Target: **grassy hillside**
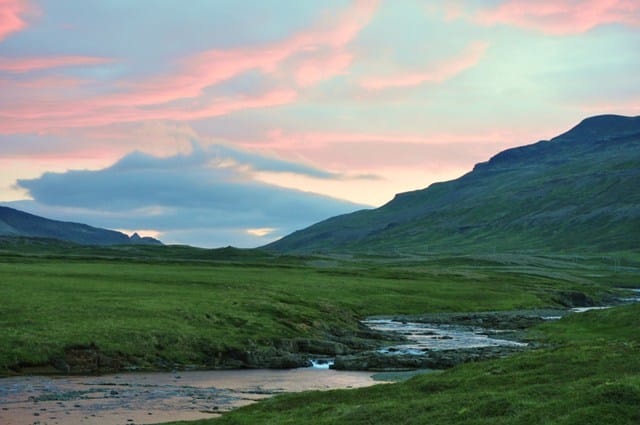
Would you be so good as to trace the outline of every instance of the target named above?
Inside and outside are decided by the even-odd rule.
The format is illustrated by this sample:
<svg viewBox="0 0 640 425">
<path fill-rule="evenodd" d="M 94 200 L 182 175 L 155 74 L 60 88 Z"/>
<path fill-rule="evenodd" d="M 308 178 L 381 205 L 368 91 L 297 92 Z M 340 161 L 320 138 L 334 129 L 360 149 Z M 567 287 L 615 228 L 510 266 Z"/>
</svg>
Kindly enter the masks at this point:
<svg viewBox="0 0 640 425">
<path fill-rule="evenodd" d="M 85 224 L 52 220 L 7 207 L 0 206 L 0 237 L 47 238 L 71 242 L 79 244 L 96 245 L 140 244 L 161 245 L 159 241 L 149 237 L 141 237 L 135 234 L 131 237 L 121 232 L 93 227 Z"/>
<path fill-rule="evenodd" d="M 463 365 L 439 374 L 420 375 L 404 383 L 376 386 L 364 389 L 306 393 L 280 396 L 230 413 L 217 420 L 191 422 L 199 425 L 298 424 L 304 423 L 325 424 L 465 424 L 473 425 L 550 424 L 640 424 L 640 358 L 637 354 L 640 347 L 640 304 L 570 316 L 556 323 L 544 325 L 534 330 L 538 339 L 548 344 L 549 348 L 520 354 L 503 359 Z"/>
<path fill-rule="evenodd" d="M 614 250 L 638 250 L 637 240 L 640 233 L 640 151 L 640 117 L 601 116 L 588 119 L 570 131 L 554 139 L 502 152 L 457 180 L 434 184 L 426 189 L 397 195 L 394 200 L 376 210 L 367 210 L 332 218 L 290 235 L 266 247 L 279 252 L 471 252 L 516 251 L 559 252 L 568 251 L 607 252 Z"/>
<path fill-rule="evenodd" d="M 0 260 L 0 371 L 48 364 L 76 349 L 92 349 L 127 366 L 155 368 L 192 364 L 207 367 L 219 367 L 224 357 L 234 353 L 261 352 L 277 346 L 283 339 L 308 338 L 330 341 L 344 335 L 357 335 L 357 320 L 368 315 L 454 311 L 500 310 L 560 305 L 568 292 L 583 292 L 597 301 L 612 286 L 634 285 L 638 263 L 629 257 L 616 265 L 601 257 L 543 257 L 511 256 L 396 258 L 374 257 L 346 260 L 336 257 L 297 258 L 273 257 L 254 251 L 222 250 L 199 250 L 183 247 L 145 247 L 135 251 L 129 247 L 97 248 L 79 247 L 44 257 L 38 245 L 27 245 L 15 252 L 4 247 Z M 198 258 L 187 259 L 189 251 Z"/>
</svg>

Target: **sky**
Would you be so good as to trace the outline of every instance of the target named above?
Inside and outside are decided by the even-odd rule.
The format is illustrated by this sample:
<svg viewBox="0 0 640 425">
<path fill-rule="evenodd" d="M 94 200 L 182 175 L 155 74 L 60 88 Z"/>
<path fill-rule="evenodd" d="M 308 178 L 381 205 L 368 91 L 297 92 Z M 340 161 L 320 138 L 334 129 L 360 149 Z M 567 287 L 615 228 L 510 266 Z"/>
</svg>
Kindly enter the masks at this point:
<svg viewBox="0 0 640 425">
<path fill-rule="evenodd" d="M 38 215 L 157 237 L 164 242 L 209 247 L 228 246 L 257 247 L 331 216 L 382 205 L 401 192 L 424 188 L 435 182 L 454 179 L 504 149 L 554 137 L 589 116 L 608 113 L 640 115 L 640 0 L 251 0 L 0 0 L 0 202 Z"/>
</svg>

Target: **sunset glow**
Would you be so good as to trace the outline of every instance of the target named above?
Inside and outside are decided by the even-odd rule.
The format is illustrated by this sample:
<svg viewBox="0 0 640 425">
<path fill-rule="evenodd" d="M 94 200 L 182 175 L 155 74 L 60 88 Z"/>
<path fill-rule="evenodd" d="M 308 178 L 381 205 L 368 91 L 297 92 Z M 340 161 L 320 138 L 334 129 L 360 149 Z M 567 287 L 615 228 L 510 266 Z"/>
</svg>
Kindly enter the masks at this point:
<svg viewBox="0 0 640 425">
<path fill-rule="evenodd" d="M 0 202 L 33 213 L 110 228 L 145 229 L 143 234 L 159 236 L 166 242 L 211 246 L 258 246 L 330 216 L 387 203 L 396 193 L 424 188 L 433 182 L 455 178 L 503 149 L 555 136 L 592 114 L 640 115 L 640 0 L 448 1 L 332 0 L 320 2 L 242 1 L 194 2 L 59 2 L 47 0 L 0 0 Z"/>
</svg>

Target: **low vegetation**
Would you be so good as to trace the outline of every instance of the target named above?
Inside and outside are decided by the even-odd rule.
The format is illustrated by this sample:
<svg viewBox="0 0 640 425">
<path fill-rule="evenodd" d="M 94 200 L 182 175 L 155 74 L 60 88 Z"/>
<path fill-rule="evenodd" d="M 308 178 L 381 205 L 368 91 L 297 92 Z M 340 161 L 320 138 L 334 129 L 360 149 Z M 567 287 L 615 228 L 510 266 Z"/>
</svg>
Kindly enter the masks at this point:
<svg viewBox="0 0 640 425">
<path fill-rule="evenodd" d="M 396 256 L 367 255 L 355 256 L 291 257 L 235 249 L 205 250 L 183 247 L 86 247 L 44 240 L 6 239 L 0 243 L 0 373 L 33 373 L 33 367 L 53 364 L 71 350 L 91 347 L 107 357 L 116 358 L 125 366 L 152 369 L 196 366 L 216 367 L 215 359 L 226 352 L 259 350 L 286 339 L 301 338 L 329 339 L 358 329 L 358 320 L 370 315 L 525 309 L 540 307 L 568 307 L 575 301 L 599 303 L 611 301 L 621 287 L 637 287 L 638 259 L 629 253 L 605 256 L 507 254 Z M 544 348 L 502 359 L 462 365 L 441 373 L 417 376 L 401 383 L 381 385 L 359 390 L 318 392 L 279 396 L 198 424 L 337 424 L 450 424 L 637 424 L 640 420 L 640 332 L 640 304 L 576 315 L 532 329 L 528 336 L 543 344 Z"/>
<path fill-rule="evenodd" d="M 623 285 L 627 279 L 624 270 L 616 270 L 600 258 L 555 258 L 507 255 L 450 257 L 399 258 L 373 257 L 352 258 L 276 257 L 256 251 L 223 250 L 202 250 L 183 247 L 126 247 L 94 248 L 23 241 L 4 243 L 0 252 L 0 373 L 15 372 L 33 366 L 46 365 L 75 347 L 91 347 L 127 366 L 151 369 L 188 366 L 217 367 L 216 359 L 231 351 L 261 350 L 283 339 L 298 338 L 328 339 L 357 329 L 358 319 L 377 314 L 408 314 L 425 312 L 503 310 L 567 304 L 566 294 L 580 292 L 597 301 L 610 293 L 609 282 Z"/>
<path fill-rule="evenodd" d="M 429 188 L 399 194 L 390 202 L 378 208 L 333 217 L 291 234 L 269 245 L 269 249 L 280 252 L 396 252 L 423 253 L 456 250 L 467 253 L 482 250 L 486 252 L 531 249 L 560 253 L 578 249 L 582 252 L 613 252 L 617 250 L 637 250 L 636 235 L 640 234 L 640 176 L 640 119 L 616 116 L 599 116 L 586 119 L 573 129 L 549 141 L 513 148 L 499 153 L 461 177 L 451 181 L 432 184 Z"/>
<path fill-rule="evenodd" d="M 637 354 L 640 347 L 640 304 L 570 316 L 558 322 L 537 327 L 532 333 L 548 347 L 503 359 L 463 365 L 438 374 L 419 375 L 403 383 L 382 385 L 356 390 L 340 390 L 284 395 L 229 413 L 220 419 L 198 421 L 191 424 L 239 425 L 252 424 L 299 424 L 303 423 L 326 424 L 492 424 L 640 424 L 640 358 Z"/>
</svg>

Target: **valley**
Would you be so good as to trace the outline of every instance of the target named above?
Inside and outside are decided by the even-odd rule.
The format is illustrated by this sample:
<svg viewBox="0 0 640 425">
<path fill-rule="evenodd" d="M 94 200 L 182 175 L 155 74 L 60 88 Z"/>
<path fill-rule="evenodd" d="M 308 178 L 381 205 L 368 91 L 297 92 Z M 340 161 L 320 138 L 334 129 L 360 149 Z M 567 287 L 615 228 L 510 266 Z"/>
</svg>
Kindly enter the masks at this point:
<svg viewBox="0 0 640 425">
<path fill-rule="evenodd" d="M 389 316 L 405 322 L 411 318 L 444 325 L 464 326 L 482 321 L 493 329 L 520 328 L 519 338 L 537 349 L 490 355 L 474 355 L 437 366 L 442 369 L 471 361 L 450 370 L 484 368 L 488 362 L 512 362 L 558 344 L 549 336 L 571 322 L 581 323 L 577 316 L 546 324 L 541 315 L 555 315 L 570 308 L 605 304 L 634 294 L 624 289 L 636 287 L 640 264 L 636 256 L 629 254 L 612 259 L 601 256 L 562 256 L 518 254 L 436 255 L 420 257 L 360 256 L 282 256 L 246 251 L 192 249 L 165 247 L 79 247 L 74 251 L 67 246 L 56 253 L 55 245 L 31 244 L 17 251 L 12 243 L 3 245 L 1 297 L 5 300 L 0 337 L 2 347 L 2 366 L 5 375 L 119 373 L 121 378 L 145 371 L 167 371 L 170 378 L 202 369 L 250 369 L 308 367 L 312 360 L 338 357 L 338 369 L 363 369 L 345 362 L 359 353 L 399 343 L 393 337 L 362 327 L 361 321 L 372 316 Z M 400 364 L 386 361 L 363 373 L 370 377 L 379 370 L 405 370 L 423 366 L 412 362 Z M 143 422 L 217 416 L 211 413 L 200 416 L 172 416 L 148 405 L 140 409 L 156 412 L 158 419 L 147 416 Z M 415 380 L 437 380 L 444 374 L 418 376 L 405 383 L 392 384 L 405 390 Z M 294 421 L 306 421 L 304 412 L 287 408 Z M 522 309 L 542 309 L 533 321 Z M 303 403 L 325 403 L 321 394 Z M 605 310 L 583 313 L 587 315 L 612 314 Z M 275 397 L 274 402 L 288 403 L 288 398 Z M 34 402 L 28 402 L 19 408 L 30 409 Z M 277 413 L 274 424 L 285 420 Z M 80 405 L 87 403 L 80 394 Z M 616 307 L 613 311 L 635 307 Z M 100 417 L 109 417 L 106 409 Z"/>
<path fill-rule="evenodd" d="M 209 249 L 172 245 L 79 224 L 53 221 L 7 208 L 0 210 L 0 376 L 4 406 L 0 418 L 13 424 L 50 423 L 153 423 L 193 419 L 195 424 L 361 424 L 533 424 L 638 423 L 640 416 L 639 309 L 640 255 L 638 251 L 640 122 L 637 117 L 600 116 L 588 119 L 555 139 L 501 152 L 459 179 L 400 195 L 383 207 L 330 218 L 258 249 Z"/>
<path fill-rule="evenodd" d="M 640 33 L 640 0 L 472 0 L 190 1 L 168 0 L 0 0 L 0 425 L 640 425 Z"/>
</svg>

